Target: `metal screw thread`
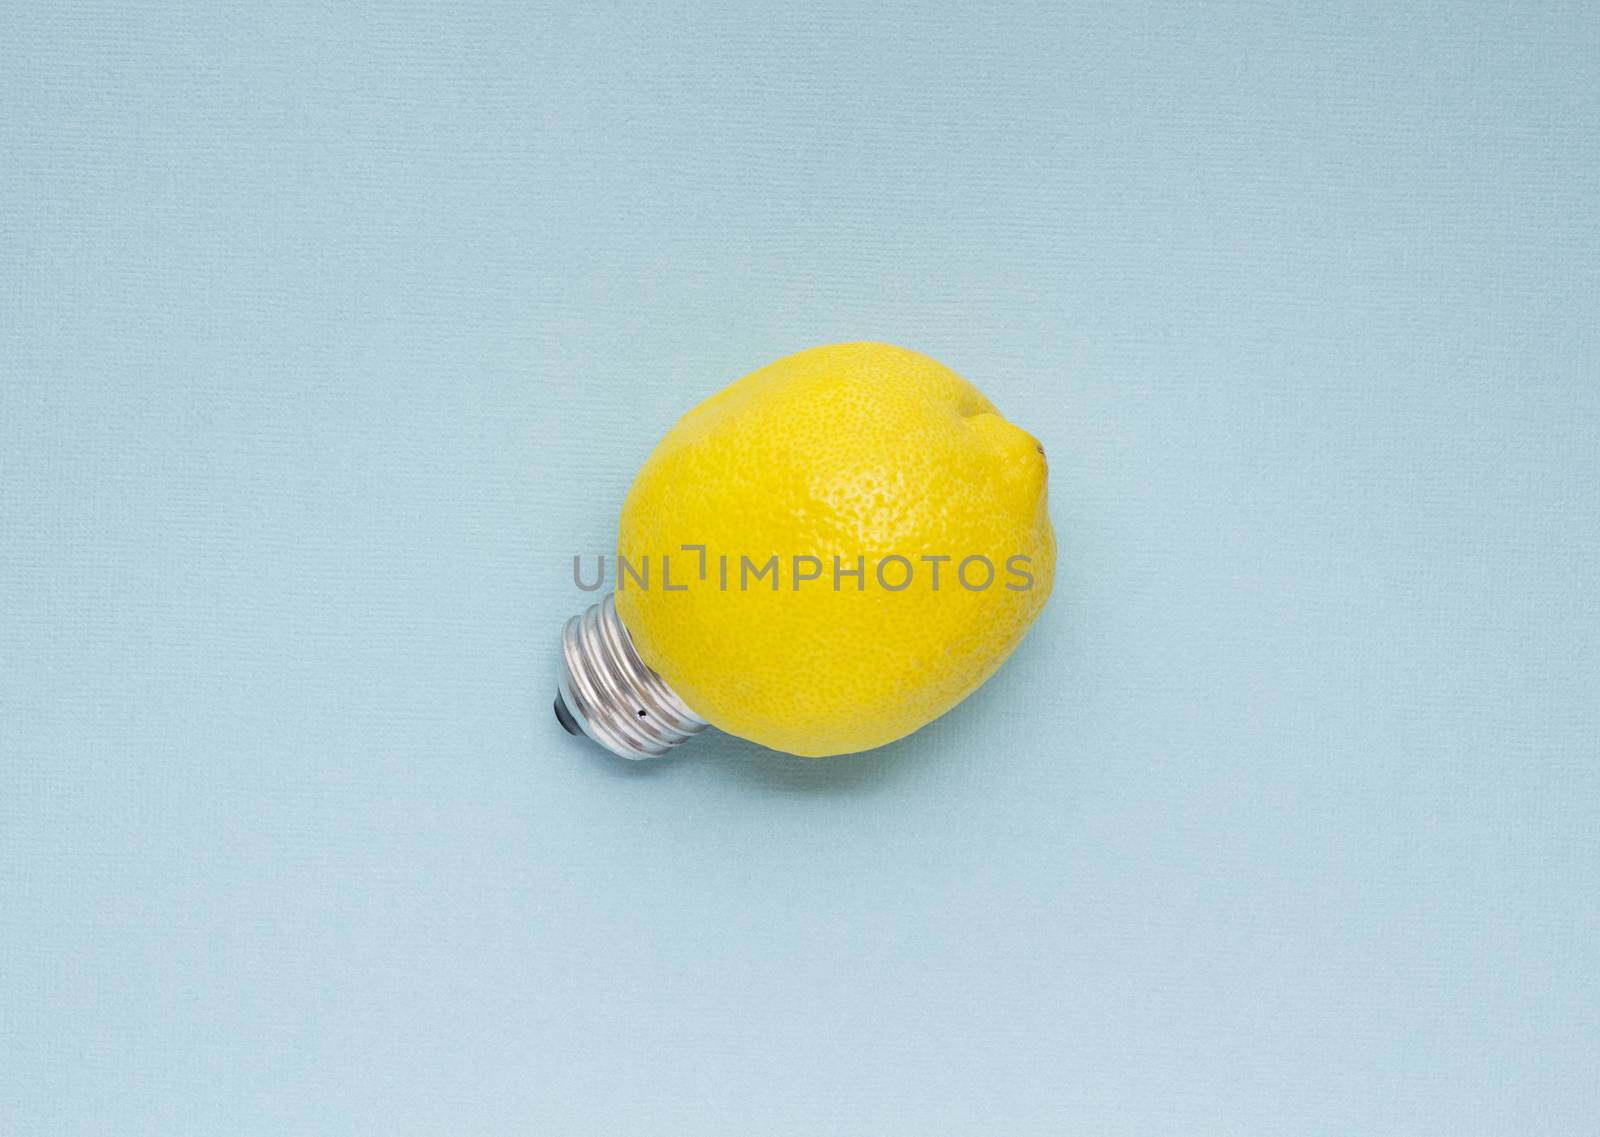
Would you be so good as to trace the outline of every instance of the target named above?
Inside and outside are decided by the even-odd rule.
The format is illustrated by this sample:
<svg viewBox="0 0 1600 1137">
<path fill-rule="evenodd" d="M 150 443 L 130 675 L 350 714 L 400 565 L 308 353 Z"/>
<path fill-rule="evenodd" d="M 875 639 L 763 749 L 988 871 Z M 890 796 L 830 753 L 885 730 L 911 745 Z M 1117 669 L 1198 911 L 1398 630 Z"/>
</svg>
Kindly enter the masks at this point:
<svg viewBox="0 0 1600 1137">
<path fill-rule="evenodd" d="M 572 734 L 581 732 L 616 755 L 635 760 L 660 756 L 708 727 L 639 656 L 617 612 L 613 594 L 567 622 L 562 632 L 562 661 L 555 707 L 556 719 Z"/>
</svg>

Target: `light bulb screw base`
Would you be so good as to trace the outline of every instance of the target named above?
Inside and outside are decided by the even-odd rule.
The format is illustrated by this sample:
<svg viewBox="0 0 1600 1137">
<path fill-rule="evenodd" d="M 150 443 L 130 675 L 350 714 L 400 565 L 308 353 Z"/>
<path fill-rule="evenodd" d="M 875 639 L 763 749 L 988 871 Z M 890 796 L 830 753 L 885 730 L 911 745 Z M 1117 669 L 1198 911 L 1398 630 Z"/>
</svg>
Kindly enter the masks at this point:
<svg viewBox="0 0 1600 1137">
<path fill-rule="evenodd" d="M 561 636 L 562 655 L 554 713 L 561 726 L 571 734 L 583 734 L 617 756 L 635 760 L 658 757 L 707 728 L 708 723 L 695 714 L 655 671 L 643 662 L 617 612 L 613 593 L 566 623 Z"/>
</svg>

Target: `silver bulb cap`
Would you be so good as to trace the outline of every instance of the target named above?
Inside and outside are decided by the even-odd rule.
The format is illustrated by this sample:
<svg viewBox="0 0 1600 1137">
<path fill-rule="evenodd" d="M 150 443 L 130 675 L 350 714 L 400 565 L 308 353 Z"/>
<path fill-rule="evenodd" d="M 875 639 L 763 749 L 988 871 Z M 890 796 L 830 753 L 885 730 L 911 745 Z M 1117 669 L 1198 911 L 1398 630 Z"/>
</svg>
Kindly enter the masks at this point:
<svg viewBox="0 0 1600 1137">
<path fill-rule="evenodd" d="M 554 710 L 559 723 L 571 734 L 582 733 L 616 755 L 633 760 L 658 757 L 707 728 L 708 723 L 693 712 L 639 656 L 617 612 L 613 595 L 608 594 L 603 600 L 567 622 L 561 636 L 562 657 Z"/>
</svg>

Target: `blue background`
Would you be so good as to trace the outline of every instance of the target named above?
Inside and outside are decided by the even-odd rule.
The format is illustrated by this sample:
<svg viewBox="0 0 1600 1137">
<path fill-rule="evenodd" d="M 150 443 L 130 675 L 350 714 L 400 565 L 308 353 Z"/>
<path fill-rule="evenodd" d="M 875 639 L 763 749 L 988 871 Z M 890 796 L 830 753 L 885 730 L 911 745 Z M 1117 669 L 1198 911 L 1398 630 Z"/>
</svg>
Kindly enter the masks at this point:
<svg viewBox="0 0 1600 1137">
<path fill-rule="evenodd" d="M 1600 11 L 1590 4 L 1057 4 L 996 9 L 394 4 L 152 4 L 8 4 L 0 23 L 0 1132 L 141 1134 L 1576 1134 L 1600 1126 Z M 914 345 L 965 373 L 1048 447 L 1063 569 L 1042 622 L 993 683 L 924 733 L 864 758 L 806 764 L 717 737 L 642 769 L 561 734 L 550 716 L 558 626 L 589 599 L 571 585 L 571 554 L 606 550 L 635 467 L 681 411 L 756 365 L 808 345 L 857 337 Z"/>
</svg>

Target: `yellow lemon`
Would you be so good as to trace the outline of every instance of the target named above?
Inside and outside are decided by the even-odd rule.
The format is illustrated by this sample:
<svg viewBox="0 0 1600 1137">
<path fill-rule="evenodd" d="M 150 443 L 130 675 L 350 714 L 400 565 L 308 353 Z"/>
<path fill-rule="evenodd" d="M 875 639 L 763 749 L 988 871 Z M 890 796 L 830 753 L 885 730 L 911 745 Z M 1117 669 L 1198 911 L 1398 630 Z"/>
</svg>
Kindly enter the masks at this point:
<svg viewBox="0 0 1600 1137">
<path fill-rule="evenodd" d="M 1047 469 L 1043 448 L 1032 435 L 1008 423 L 969 382 L 926 355 L 884 343 L 848 343 L 803 350 L 747 375 L 685 414 L 644 463 L 627 497 L 619 526 L 617 608 L 639 654 L 695 712 L 724 731 L 794 755 L 821 756 L 866 750 L 901 738 L 950 709 L 987 679 L 1015 648 L 1050 595 L 1056 544 L 1047 511 Z"/>
</svg>

